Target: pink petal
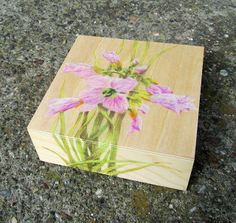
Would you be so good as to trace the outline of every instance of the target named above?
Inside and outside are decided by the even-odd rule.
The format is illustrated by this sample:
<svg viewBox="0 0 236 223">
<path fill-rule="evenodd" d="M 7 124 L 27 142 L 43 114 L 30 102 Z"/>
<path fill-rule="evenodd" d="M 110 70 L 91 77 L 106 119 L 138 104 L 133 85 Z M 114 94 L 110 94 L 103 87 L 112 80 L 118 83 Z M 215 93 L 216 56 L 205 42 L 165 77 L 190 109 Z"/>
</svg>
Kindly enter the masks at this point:
<svg viewBox="0 0 236 223">
<path fill-rule="evenodd" d="M 116 112 L 122 113 L 126 111 L 127 111 L 129 104 L 127 98 L 123 95 L 115 95 L 117 96 L 105 97 L 104 99 L 103 106 L 107 108 L 108 110 Z"/>
<path fill-rule="evenodd" d="M 96 105 L 103 102 L 104 98 L 102 95 L 102 89 L 93 89 L 89 90 L 86 90 L 81 92 L 79 96 L 81 99 L 85 104 L 89 104 Z"/>
<path fill-rule="evenodd" d="M 70 109 L 74 108 L 78 106 L 82 103 L 80 99 L 76 98 L 56 98 L 49 101 L 49 107 L 48 105 L 49 110 L 48 113 L 49 115 L 53 115 L 60 112 L 63 112 Z"/>
<path fill-rule="evenodd" d="M 85 78 L 89 77 L 93 75 L 97 75 L 97 74 L 93 69 L 92 65 L 88 64 L 85 64 L 82 63 L 78 64 L 66 64 L 64 68 L 64 72 L 70 72 L 74 73 L 80 77 Z"/>
<path fill-rule="evenodd" d="M 139 74 L 142 74 L 146 72 L 148 68 L 148 66 L 146 65 L 142 65 L 144 66 L 139 66 L 135 68 L 135 72 Z"/>
<path fill-rule="evenodd" d="M 167 108 L 177 113 L 186 112 L 195 109 L 195 107 L 192 101 L 192 98 L 187 96 L 180 96 L 172 94 L 156 94 L 151 97 L 151 101 L 159 104 L 166 108 Z"/>
<path fill-rule="evenodd" d="M 148 93 L 153 94 L 162 94 L 169 93 L 173 93 L 171 89 L 169 87 L 157 85 L 156 84 L 152 84 L 148 87 L 147 88 Z"/>
<path fill-rule="evenodd" d="M 124 78 L 126 79 L 120 78 L 115 78 L 113 79 L 112 79 L 111 83 L 111 87 L 117 91 L 117 92 L 122 93 L 127 93 L 132 90 L 134 89 L 137 84 L 137 81 L 135 79 L 131 78 Z"/>
<path fill-rule="evenodd" d="M 103 57 L 108 60 L 111 64 L 120 62 L 120 58 L 115 52 L 111 51 L 107 51 L 103 53 Z"/>
<path fill-rule="evenodd" d="M 149 106 L 145 104 L 143 104 L 137 109 L 140 111 L 144 114 L 146 114 L 149 110 Z"/>
<path fill-rule="evenodd" d="M 98 88 L 102 89 L 103 88 L 107 88 L 111 87 L 111 78 L 107 76 L 95 75 L 93 76 L 92 76 L 87 79 L 87 84 L 88 82 L 89 87 L 94 88 Z"/>
<path fill-rule="evenodd" d="M 98 106 L 95 104 L 84 104 L 79 108 L 79 112 L 87 112 L 92 110 L 96 108 Z"/>
<path fill-rule="evenodd" d="M 136 116 L 136 117 L 131 119 L 131 123 L 130 130 L 131 133 L 136 131 L 140 131 L 142 127 L 142 118 L 140 116 Z"/>
</svg>

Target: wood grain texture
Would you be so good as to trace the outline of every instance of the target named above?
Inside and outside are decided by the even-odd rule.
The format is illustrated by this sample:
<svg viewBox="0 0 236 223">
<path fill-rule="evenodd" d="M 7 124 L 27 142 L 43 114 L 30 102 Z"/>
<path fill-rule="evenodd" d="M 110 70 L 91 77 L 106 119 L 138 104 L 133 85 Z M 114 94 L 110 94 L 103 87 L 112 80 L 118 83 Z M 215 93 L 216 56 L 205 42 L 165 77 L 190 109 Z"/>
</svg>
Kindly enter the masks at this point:
<svg viewBox="0 0 236 223">
<path fill-rule="evenodd" d="M 138 160 L 136 161 L 152 162 L 156 161 L 161 163 L 165 167 L 159 166 L 151 167 L 137 171 L 122 174 L 118 175 L 118 177 L 161 186 L 182 190 L 186 190 L 187 188 L 194 161 L 193 159 L 186 158 L 177 156 L 169 155 L 158 153 L 154 153 L 142 151 L 134 151 L 129 149 L 119 148 L 118 155 L 118 160 L 133 159 Z M 50 152 L 44 148 L 49 148 L 53 150 L 62 156 L 66 155 L 61 150 L 55 143 L 54 139 L 50 133 L 34 131 L 35 130 L 30 130 L 30 135 L 32 139 L 34 145 L 39 156 L 40 160 L 52 163 L 62 165 L 66 165 L 57 155 Z M 169 168 L 164 168 L 167 166 Z"/>
<path fill-rule="evenodd" d="M 196 110 L 179 115 L 164 108 L 150 103 L 150 110 L 147 114 L 142 116 L 143 120 L 143 126 L 141 131 L 133 134 L 127 134 L 130 123 L 130 118 L 126 115 L 122 124 L 121 131 L 118 143 L 119 150 L 118 157 L 128 157 L 146 161 L 159 160 L 170 162 L 172 167 L 182 173 L 182 178 L 162 168 L 155 169 L 156 167 L 145 169 L 132 173 L 122 174 L 121 177 L 180 189 L 186 189 L 194 160 L 197 130 L 198 117 L 203 57 L 204 48 L 199 46 L 192 46 L 150 42 L 147 58 L 151 58 L 156 52 L 175 46 L 162 55 L 155 64 L 153 64 L 145 75 L 149 76 L 158 81 L 159 85 L 168 86 L 178 95 L 187 95 L 193 97 Z M 65 84 L 66 97 L 76 97 L 81 90 L 85 87 L 85 82 L 80 78 L 75 75 L 66 73 L 63 70 L 65 63 L 86 63 L 95 64 L 95 54 L 100 67 L 107 67 L 107 62 L 100 56 L 103 51 L 107 50 L 112 51 L 116 51 L 122 43 L 122 40 L 116 39 L 86 36 L 79 36 L 76 40 L 52 83 L 28 126 L 28 130 L 34 143 L 40 158 L 45 161 L 64 165 L 57 157 L 42 148 L 47 143 L 56 150 L 58 150 L 51 135 L 51 129 L 56 117 L 51 117 L 47 115 L 48 103 L 50 99 L 58 97 L 60 88 L 64 82 Z M 120 55 L 122 64 L 128 64 L 133 41 L 129 40 L 125 40 L 123 49 Z M 74 123 L 78 113 L 73 109 L 68 111 L 65 117 L 68 129 Z M 139 46 L 137 55 L 141 57 L 145 47 L 145 42 L 139 41 Z M 167 180 L 161 179 L 160 174 L 174 180 L 168 183 Z"/>
</svg>

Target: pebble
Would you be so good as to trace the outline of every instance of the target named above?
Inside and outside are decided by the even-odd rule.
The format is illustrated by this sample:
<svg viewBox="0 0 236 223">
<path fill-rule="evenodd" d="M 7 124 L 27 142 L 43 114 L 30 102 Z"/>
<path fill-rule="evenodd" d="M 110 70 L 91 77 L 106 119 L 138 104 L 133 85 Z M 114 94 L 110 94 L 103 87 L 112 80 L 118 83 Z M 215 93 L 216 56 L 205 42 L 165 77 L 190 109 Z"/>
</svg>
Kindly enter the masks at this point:
<svg viewBox="0 0 236 223">
<path fill-rule="evenodd" d="M 62 221 L 61 216 L 57 213 L 55 213 L 55 218 L 59 220 L 60 221 Z"/>
<path fill-rule="evenodd" d="M 101 198 L 102 196 L 102 190 L 101 189 L 97 189 L 97 191 L 95 193 L 98 198 Z"/>
<path fill-rule="evenodd" d="M 173 204 L 170 204 L 169 207 L 171 209 L 173 209 Z"/>
<path fill-rule="evenodd" d="M 0 196 L 4 198 L 10 197 L 11 196 L 11 192 L 9 191 L 4 190 L 0 191 Z"/>
<path fill-rule="evenodd" d="M 204 193 L 206 191 L 206 187 L 207 186 L 203 185 L 199 188 L 198 193 Z"/>
<path fill-rule="evenodd" d="M 236 171 L 236 162 L 235 162 L 230 165 L 233 167 L 234 171 Z"/>
<path fill-rule="evenodd" d="M 228 72 L 224 69 L 223 69 L 221 70 L 220 71 L 220 75 L 224 77 L 228 76 Z"/>
<path fill-rule="evenodd" d="M 192 207 L 194 208 L 191 208 L 189 212 L 192 213 L 196 211 L 197 209 L 197 207 Z"/>
<path fill-rule="evenodd" d="M 17 219 L 14 217 L 12 217 L 11 222 L 12 223 L 17 223 Z"/>
</svg>

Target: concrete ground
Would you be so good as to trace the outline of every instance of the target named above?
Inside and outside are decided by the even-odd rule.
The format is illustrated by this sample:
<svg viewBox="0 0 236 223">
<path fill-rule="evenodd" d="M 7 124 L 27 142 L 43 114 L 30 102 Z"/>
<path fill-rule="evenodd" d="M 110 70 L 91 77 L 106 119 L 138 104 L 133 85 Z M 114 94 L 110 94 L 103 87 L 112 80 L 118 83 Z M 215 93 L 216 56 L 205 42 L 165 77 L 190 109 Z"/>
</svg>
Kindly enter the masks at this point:
<svg viewBox="0 0 236 223">
<path fill-rule="evenodd" d="M 76 1 L 60 0 L 0 0 L 0 222 L 44 222 L 48 223 L 59 222 L 80 222 L 84 223 L 101 222 L 154 222 L 236 222 L 235 180 L 236 162 L 236 124 L 235 120 L 236 106 L 236 85 L 234 43 L 236 14 L 235 1 L 225 0 L 206 1 L 196 0 L 177 1 L 163 0 L 158 1 L 150 0 L 143 1 L 135 0 L 87 0 Z M 198 138 L 196 159 L 188 191 L 183 192 L 77 170 L 40 162 L 26 130 L 27 125 L 70 47 L 78 34 L 93 35 L 186 44 L 202 45 L 206 46 L 204 65 Z"/>
</svg>

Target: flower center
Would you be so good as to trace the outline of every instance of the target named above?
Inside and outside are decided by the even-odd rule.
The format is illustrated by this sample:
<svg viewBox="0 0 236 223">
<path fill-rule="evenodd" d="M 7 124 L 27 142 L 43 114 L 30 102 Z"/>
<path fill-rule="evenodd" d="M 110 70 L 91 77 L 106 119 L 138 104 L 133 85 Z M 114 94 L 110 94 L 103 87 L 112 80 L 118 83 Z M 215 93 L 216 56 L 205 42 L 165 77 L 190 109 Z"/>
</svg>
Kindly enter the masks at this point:
<svg viewBox="0 0 236 223">
<path fill-rule="evenodd" d="M 107 88 L 103 90 L 102 95 L 105 97 L 109 97 L 115 94 L 116 94 L 116 90 L 112 88 Z"/>
</svg>

